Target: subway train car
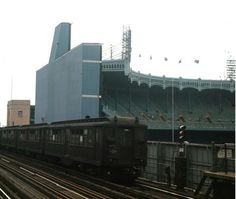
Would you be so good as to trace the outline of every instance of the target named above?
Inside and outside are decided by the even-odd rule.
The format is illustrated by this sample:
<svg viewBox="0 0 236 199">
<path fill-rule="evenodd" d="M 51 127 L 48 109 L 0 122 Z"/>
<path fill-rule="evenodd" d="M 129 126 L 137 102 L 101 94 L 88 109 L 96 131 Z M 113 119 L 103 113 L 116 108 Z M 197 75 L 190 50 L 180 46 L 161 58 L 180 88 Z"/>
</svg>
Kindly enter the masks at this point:
<svg viewBox="0 0 236 199">
<path fill-rule="evenodd" d="M 3 148 L 29 154 L 39 155 L 45 157 L 58 160 L 69 165 L 74 165 L 78 168 L 82 168 L 111 177 L 124 176 L 133 179 L 139 176 L 142 169 L 146 166 L 147 152 L 147 127 L 139 122 L 137 118 L 121 118 L 115 117 L 113 118 L 108 118 L 86 119 L 62 122 L 56 122 L 49 124 L 41 124 L 26 126 L 17 126 L 0 128 L 0 146 Z"/>
</svg>

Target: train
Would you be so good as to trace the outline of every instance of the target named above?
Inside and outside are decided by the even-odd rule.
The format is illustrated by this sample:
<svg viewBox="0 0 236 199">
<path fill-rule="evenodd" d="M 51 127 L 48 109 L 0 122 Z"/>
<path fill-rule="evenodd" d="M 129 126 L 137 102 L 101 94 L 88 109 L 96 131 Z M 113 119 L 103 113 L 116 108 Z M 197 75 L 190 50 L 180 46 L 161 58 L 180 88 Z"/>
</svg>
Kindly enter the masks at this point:
<svg viewBox="0 0 236 199">
<path fill-rule="evenodd" d="M 56 160 L 66 164 L 76 166 L 76 168 L 88 170 L 101 174 L 105 176 L 114 178 L 123 176 L 127 179 L 133 180 L 139 176 L 146 165 L 147 159 L 147 126 L 143 124 L 136 118 L 123 118 L 119 117 L 109 118 L 90 118 L 78 120 L 58 122 L 19 126 L 10 126 L 0 128 L 0 147 L 5 149 L 38 156 Z"/>
</svg>

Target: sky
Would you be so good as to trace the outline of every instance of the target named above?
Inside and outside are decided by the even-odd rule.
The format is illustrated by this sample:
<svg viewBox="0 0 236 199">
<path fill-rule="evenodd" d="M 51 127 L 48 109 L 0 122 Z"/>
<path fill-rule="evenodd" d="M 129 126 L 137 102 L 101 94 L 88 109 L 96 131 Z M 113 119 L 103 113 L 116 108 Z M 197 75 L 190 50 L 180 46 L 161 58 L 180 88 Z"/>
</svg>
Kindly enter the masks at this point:
<svg viewBox="0 0 236 199">
<path fill-rule="evenodd" d="M 121 42 L 123 25 L 129 25 L 132 32 L 132 49 L 131 66 L 133 70 L 148 74 L 159 76 L 210 79 L 225 79 L 226 60 L 230 55 L 234 60 L 236 56 L 236 14 L 235 10 L 236 4 L 234 0 L 120 0 L 48 0 L 1 0 L 0 5 L 0 22 L 1 26 L 0 41 L 0 125 L 6 125 L 7 111 L 7 102 L 12 99 L 31 99 L 31 104 L 35 104 L 35 87 L 36 71 L 48 63 L 55 26 L 62 22 L 68 22 L 72 24 L 71 46 L 72 48 L 83 42 L 95 42 L 102 43 L 106 47 L 112 44 L 118 46 Z M 199 64 L 194 63 L 195 59 L 199 60 Z M 168 61 L 163 60 L 166 56 Z"/>
</svg>

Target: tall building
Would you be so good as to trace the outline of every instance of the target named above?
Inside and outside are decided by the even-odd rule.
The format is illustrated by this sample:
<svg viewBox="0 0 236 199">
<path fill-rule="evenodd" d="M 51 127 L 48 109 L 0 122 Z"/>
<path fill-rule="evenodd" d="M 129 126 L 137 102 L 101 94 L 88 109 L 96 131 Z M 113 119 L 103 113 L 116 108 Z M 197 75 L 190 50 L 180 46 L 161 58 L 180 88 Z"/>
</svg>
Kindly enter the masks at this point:
<svg viewBox="0 0 236 199">
<path fill-rule="evenodd" d="M 10 100 L 12 101 L 8 101 L 7 110 L 7 126 L 25 125 L 31 124 L 30 123 L 30 100 Z"/>
<path fill-rule="evenodd" d="M 35 123 L 50 122 L 72 120 L 84 118 L 88 116 L 94 118 L 100 116 L 100 80 L 102 49 L 101 44 L 97 43 L 83 43 L 71 50 L 69 49 L 70 45 L 70 24 L 62 23 L 55 28 L 54 38 L 49 63 L 37 71 L 36 76 L 36 94 L 35 117 Z"/>
</svg>

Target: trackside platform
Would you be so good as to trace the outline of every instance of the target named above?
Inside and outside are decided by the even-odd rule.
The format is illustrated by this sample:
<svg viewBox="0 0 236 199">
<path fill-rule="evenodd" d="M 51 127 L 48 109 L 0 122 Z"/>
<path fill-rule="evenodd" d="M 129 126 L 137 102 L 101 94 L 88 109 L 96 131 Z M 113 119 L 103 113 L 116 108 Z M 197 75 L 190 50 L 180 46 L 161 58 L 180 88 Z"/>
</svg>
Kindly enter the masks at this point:
<svg viewBox="0 0 236 199">
<path fill-rule="evenodd" d="M 207 191 L 204 196 L 206 198 L 208 198 L 209 195 L 212 190 L 213 190 L 213 198 L 216 199 L 223 199 L 221 198 L 228 199 L 234 199 L 235 197 L 235 173 L 233 172 L 218 172 L 204 171 L 203 177 L 202 178 L 196 190 L 194 196 L 198 195 L 201 189 L 207 178 L 209 178 L 211 179 L 211 183 Z"/>
</svg>

